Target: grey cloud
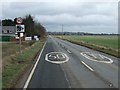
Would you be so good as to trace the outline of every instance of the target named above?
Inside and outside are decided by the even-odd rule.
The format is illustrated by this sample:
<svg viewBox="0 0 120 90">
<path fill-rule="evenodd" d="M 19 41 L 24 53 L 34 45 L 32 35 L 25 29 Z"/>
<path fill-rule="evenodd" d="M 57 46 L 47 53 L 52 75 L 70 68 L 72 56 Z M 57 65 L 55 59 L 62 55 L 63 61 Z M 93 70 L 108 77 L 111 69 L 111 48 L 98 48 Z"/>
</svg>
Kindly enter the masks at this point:
<svg viewBox="0 0 120 90">
<path fill-rule="evenodd" d="M 2 12 L 3 18 L 14 18 L 20 16 L 24 16 L 27 14 L 31 14 L 36 17 L 35 19 L 40 22 L 46 27 L 48 31 L 52 31 L 56 30 L 59 31 L 62 29 L 58 29 L 62 23 L 63 24 L 65 25 L 65 30 L 72 31 L 77 31 L 82 30 L 86 32 L 102 32 L 106 30 L 106 32 L 117 32 L 117 3 L 111 3 L 113 2 L 108 3 L 102 2 L 101 3 L 95 2 L 69 2 L 65 3 L 49 2 L 38 2 L 40 3 L 32 2 L 34 3 L 28 2 L 13 2 L 8 5 L 6 4 L 3 5 L 3 14 Z"/>
<path fill-rule="evenodd" d="M 112 16 L 98 15 L 86 15 L 82 17 L 79 17 L 68 14 L 62 14 L 58 15 L 40 15 L 35 17 L 40 18 L 40 21 L 45 23 L 54 24 L 64 24 L 68 25 L 66 24 L 71 25 L 86 25 L 84 26 L 89 25 L 116 25 L 116 22 Z"/>
</svg>

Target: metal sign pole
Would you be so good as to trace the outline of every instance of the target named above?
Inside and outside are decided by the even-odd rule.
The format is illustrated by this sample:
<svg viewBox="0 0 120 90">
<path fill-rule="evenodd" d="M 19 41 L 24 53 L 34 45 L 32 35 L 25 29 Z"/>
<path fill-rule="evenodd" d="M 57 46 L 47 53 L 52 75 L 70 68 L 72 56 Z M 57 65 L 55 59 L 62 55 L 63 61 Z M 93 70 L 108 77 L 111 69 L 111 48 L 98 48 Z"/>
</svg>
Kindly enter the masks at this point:
<svg viewBox="0 0 120 90">
<path fill-rule="evenodd" d="M 20 17 L 18 17 L 16 21 L 16 23 L 19 25 L 16 25 L 16 32 L 20 33 L 19 34 L 19 40 L 20 52 L 21 54 L 21 44 L 22 40 L 21 39 L 22 35 L 21 32 L 24 32 L 24 25 L 21 25 L 23 21 L 24 20 Z"/>
<path fill-rule="evenodd" d="M 21 34 L 19 37 L 19 41 L 20 49 L 20 54 L 21 52 Z M 19 34 L 20 34 L 20 33 L 19 32 Z"/>
</svg>

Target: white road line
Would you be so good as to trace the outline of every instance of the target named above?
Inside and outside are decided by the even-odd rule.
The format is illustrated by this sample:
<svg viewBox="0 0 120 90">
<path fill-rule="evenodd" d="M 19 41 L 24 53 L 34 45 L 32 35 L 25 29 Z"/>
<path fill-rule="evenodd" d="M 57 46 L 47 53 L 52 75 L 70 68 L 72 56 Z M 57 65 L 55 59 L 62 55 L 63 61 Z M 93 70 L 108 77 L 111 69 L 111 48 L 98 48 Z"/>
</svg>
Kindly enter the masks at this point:
<svg viewBox="0 0 120 90">
<path fill-rule="evenodd" d="M 40 59 L 42 53 L 46 44 L 46 41 L 43 47 L 37 60 L 29 76 L 24 86 L 24 89 L 28 87 L 30 81 L 35 70 Z"/>
<path fill-rule="evenodd" d="M 68 84 L 69 88 L 72 88 L 69 80 L 67 77 L 67 76 L 63 67 L 61 66 L 63 72 L 66 80 Z"/>
<path fill-rule="evenodd" d="M 68 53 L 72 53 L 68 50 L 67 51 Z"/>
<path fill-rule="evenodd" d="M 81 61 L 83 65 L 84 64 L 89 70 L 94 71 L 91 67 L 86 64 L 85 62 Z"/>
</svg>

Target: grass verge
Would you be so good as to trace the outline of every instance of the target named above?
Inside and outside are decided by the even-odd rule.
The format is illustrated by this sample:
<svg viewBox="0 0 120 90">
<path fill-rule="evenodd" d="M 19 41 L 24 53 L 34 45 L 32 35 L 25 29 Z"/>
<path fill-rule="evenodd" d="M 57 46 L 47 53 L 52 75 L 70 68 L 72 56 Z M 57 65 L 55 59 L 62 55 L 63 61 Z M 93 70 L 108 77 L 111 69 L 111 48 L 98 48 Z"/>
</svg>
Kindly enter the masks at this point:
<svg viewBox="0 0 120 90">
<path fill-rule="evenodd" d="M 2 58 L 7 57 L 5 56 L 9 56 L 15 53 L 20 51 L 20 48 L 18 40 L 17 42 L 3 42 L 1 43 L 2 47 Z M 35 43 L 34 39 L 33 41 L 22 41 L 21 48 L 21 50 L 24 50 L 25 48 L 30 46 Z"/>
<path fill-rule="evenodd" d="M 14 88 L 14 87 L 16 83 L 26 70 L 27 70 L 28 66 L 30 66 L 34 59 L 37 53 L 41 50 L 43 45 L 45 41 L 45 39 L 41 39 L 43 40 L 38 41 L 31 46 L 31 47 L 24 50 L 23 51 L 22 53 L 17 53 L 16 55 L 12 56 L 10 56 L 8 62 L 2 69 L 2 88 Z"/>
</svg>

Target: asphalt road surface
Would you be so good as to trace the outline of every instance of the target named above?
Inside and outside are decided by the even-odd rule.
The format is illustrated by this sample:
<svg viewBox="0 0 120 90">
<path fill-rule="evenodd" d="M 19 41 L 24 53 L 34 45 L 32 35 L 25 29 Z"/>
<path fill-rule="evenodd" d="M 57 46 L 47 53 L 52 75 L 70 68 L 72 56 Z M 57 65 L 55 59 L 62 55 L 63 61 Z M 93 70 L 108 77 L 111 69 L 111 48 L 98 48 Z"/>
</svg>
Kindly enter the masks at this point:
<svg viewBox="0 0 120 90">
<path fill-rule="evenodd" d="M 47 40 L 44 48 L 42 53 L 35 70 L 33 74 L 29 80 L 28 79 L 26 87 L 29 88 L 118 88 L 118 58 L 99 52 L 85 47 L 70 43 L 70 42 L 55 38 L 49 36 Z"/>
</svg>

